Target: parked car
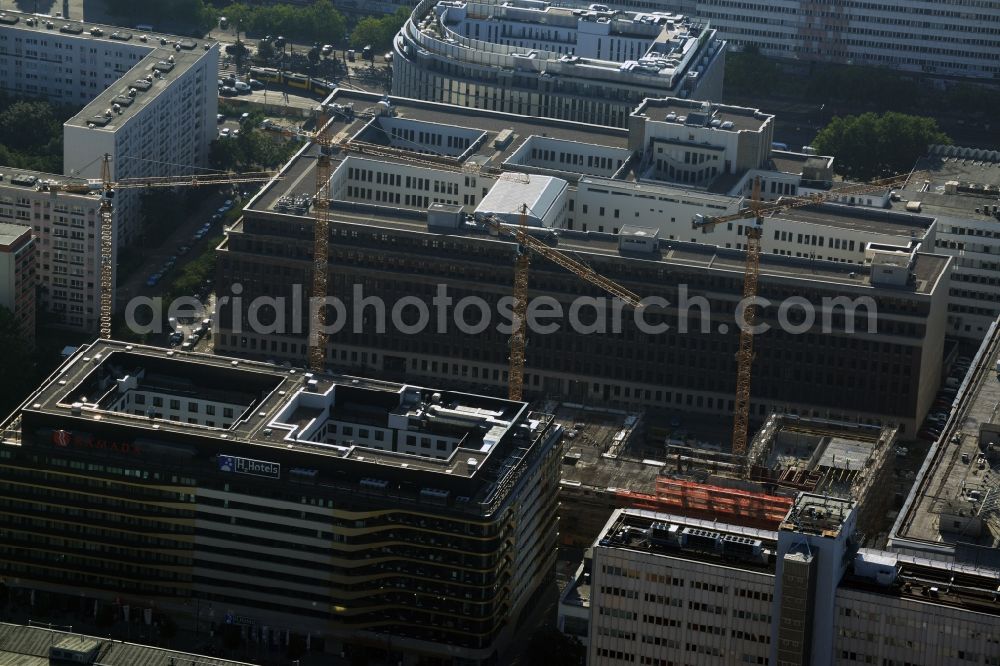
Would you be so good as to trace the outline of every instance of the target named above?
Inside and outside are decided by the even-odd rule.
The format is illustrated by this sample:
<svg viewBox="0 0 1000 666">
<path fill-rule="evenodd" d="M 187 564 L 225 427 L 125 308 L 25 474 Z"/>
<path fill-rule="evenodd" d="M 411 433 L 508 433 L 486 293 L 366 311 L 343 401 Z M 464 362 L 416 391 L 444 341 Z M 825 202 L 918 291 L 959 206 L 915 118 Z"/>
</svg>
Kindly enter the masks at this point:
<svg viewBox="0 0 1000 666">
<path fill-rule="evenodd" d="M 217 114 L 217 123 L 223 123 L 225 119 L 225 115 L 223 114 Z"/>
<path fill-rule="evenodd" d="M 235 96 L 239 94 L 235 87 L 227 86 L 222 86 L 219 90 L 220 95 L 225 96 Z"/>
<path fill-rule="evenodd" d="M 183 334 L 178 332 L 173 332 L 169 337 L 169 342 L 171 346 L 175 346 L 179 344 L 183 341 Z"/>
<path fill-rule="evenodd" d="M 251 92 L 251 88 L 249 84 L 243 81 L 236 80 L 233 86 L 239 94 L 247 94 Z"/>
<path fill-rule="evenodd" d="M 264 84 L 260 81 L 253 79 L 249 79 L 248 84 L 252 90 L 260 90 L 264 88 Z"/>
<path fill-rule="evenodd" d="M 220 137 L 224 138 L 228 137 L 230 132 L 230 128 L 226 127 L 224 127 L 219 131 Z"/>
<path fill-rule="evenodd" d="M 333 46 L 329 44 L 322 45 L 321 54 L 324 56 L 329 56 L 333 51 Z"/>
</svg>

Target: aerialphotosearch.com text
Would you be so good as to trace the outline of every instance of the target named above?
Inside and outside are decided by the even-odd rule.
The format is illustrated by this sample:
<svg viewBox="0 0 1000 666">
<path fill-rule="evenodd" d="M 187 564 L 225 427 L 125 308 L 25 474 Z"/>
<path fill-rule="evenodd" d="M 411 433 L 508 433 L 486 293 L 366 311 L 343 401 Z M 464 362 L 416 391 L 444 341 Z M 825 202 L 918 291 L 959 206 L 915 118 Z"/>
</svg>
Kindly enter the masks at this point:
<svg viewBox="0 0 1000 666">
<path fill-rule="evenodd" d="M 492 303 L 479 296 L 451 297 L 447 284 L 437 284 L 435 294 L 429 299 L 411 294 L 391 301 L 364 293 L 363 284 L 354 284 L 347 302 L 334 294 L 323 299 L 307 298 L 303 285 L 293 285 L 290 296 L 258 296 L 252 299 L 244 298 L 242 284 L 234 283 L 227 294 L 218 294 L 215 313 L 207 313 L 203 304 L 193 297 L 180 297 L 164 305 L 160 297 L 137 297 L 130 300 L 125 311 L 126 326 L 135 334 L 156 334 L 165 331 L 162 315 L 179 320 L 213 318 L 213 331 L 221 323 L 234 333 L 301 335 L 309 332 L 303 308 L 309 308 L 309 322 L 316 321 L 316 308 L 327 307 L 323 334 L 334 335 L 341 331 L 387 333 L 390 329 L 401 334 L 448 333 L 481 334 L 492 326 L 504 336 L 513 333 L 514 296 L 502 296 Z M 674 329 L 681 333 L 728 333 L 736 326 L 758 335 L 776 327 L 794 335 L 811 331 L 847 333 L 877 331 L 877 305 L 872 297 L 824 297 L 818 304 L 798 295 L 775 302 L 760 296 L 742 299 L 733 310 L 713 313 L 709 301 L 702 295 L 691 295 L 684 283 L 677 287 L 677 303 L 655 295 L 643 298 L 639 308 L 632 308 L 618 298 L 579 296 L 565 302 L 546 295 L 529 298 L 525 319 L 528 333 L 544 335 L 567 329 L 579 334 L 617 334 L 630 324 L 643 334 L 658 335 Z M 746 309 L 754 305 L 758 314 L 752 327 L 746 322 Z M 225 321 L 217 321 L 221 311 Z"/>
</svg>

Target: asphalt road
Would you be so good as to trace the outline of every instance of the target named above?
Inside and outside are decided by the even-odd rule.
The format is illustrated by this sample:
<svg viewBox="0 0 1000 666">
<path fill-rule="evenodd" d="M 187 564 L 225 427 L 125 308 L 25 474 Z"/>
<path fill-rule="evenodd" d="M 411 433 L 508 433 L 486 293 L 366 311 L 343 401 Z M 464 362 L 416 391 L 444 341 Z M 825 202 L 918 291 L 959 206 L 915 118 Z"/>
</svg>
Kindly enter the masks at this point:
<svg viewBox="0 0 1000 666">
<path fill-rule="evenodd" d="M 118 284 L 117 297 L 119 308 L 125 307 L 129 300 L 138 296 L 154 297 L 162 294 L 168 284 L 178 276 L 185 265 L 204 252 L 211 249 L 208 244 L 211 239 L 217 238 L 221 227 L 215 226 L 210 234 L 199 241 L 195 241 L 192 236 L 216 211 L 228 197 L 215 191 L 194 214 L 179 217 L 177 225 L 169 237 L 156 248 L 140 243 L 123 251 L 127 253 L 141 253 L 142 265 Z M 173 268 L 165 273 L 157 285 L 149 288 L 145 283 L 152 273 L 159 271 L 170 256 L 178 255 L 177 262 Z M 179 255 L 178 248 L 183 245 L 187 245 L 191 248 L 185 255 Z"/>
</svg>

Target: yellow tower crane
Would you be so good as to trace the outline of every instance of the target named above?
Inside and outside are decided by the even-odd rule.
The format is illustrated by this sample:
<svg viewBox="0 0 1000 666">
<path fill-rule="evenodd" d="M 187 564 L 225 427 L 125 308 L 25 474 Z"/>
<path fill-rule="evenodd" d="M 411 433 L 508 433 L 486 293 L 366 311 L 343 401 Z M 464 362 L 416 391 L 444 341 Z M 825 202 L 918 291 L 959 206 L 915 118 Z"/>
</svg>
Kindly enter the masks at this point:
<svg viewBox="0 0 1000 666">
<path fill-rule="evenodd" d="M 507 225 L 500 217 L 490 216 L 484 220 L 496 232 L 513 236 L 518 242 L 518 255 L 515 261 L 514 282 L 514 300 L 509 362 L 508 395 L 511 400 L 521 400 L 523 395 L 526 338 L 526 316 L 528 304 L 528 275 L 530 262 L 529 251 L 538 254 L 567 270 L 583 280 L 617 297 L 636 308 L 643 306 L 638 295 L 596 272 L 588 266 L 549 246 L 529 234 L 527 224 L 528 207 L 525 203 L 521 208 L 518 226 Z"/>
<path fill-rule="evenodd" d="M 693 227 L 704 232 L 711 231 L 716 225 L 733 221 L 753 218 L 755 223 L 744 226 L 746 237 L 746 257 L 744 273 L 743 295 L 744 311 L 737 355 L 737 375 L 732 442 L 733 455 L 744 456 L 747 448 L 751 392 L 750 394 L 753 357 L 753 329 L 757 316 L 755 301 L 758 291 L 759 272 L 761 248 L 760 244 L 765 216 L 794 208 L 828 201 L 848 195 L 865 193 L 882 190 L 915 177 L 919 173 L 905 173 L 863 184 L 852 185 L 826 192 L 780 200 L 774 203 L 764 203 L 760 201 L 761 189 L 760 177 L 754 179 L 751 199 L 748 207 L 732 214 L 716 217 L 695 216 Z"/>
<path fill-rule="evenodd" d="M 46 190 L 85 194 L 93 192 L 101 192 L 100 215 L 100 270 L 99 333 L 101 339 L 110 339 L 113 304 L 113 224 L 112 215 L 114 192 L 119 189 L 194 187 L 268 181 L 276 177 L 276 172 L 250 172 L 242 173 L 224 172 L 199 175 L 140 178 L 131 178 L 112 182 L 110 175 L 110 154 L 104 154 L 102 163 L 100 180 L 44 185 Z"/>
</svg>

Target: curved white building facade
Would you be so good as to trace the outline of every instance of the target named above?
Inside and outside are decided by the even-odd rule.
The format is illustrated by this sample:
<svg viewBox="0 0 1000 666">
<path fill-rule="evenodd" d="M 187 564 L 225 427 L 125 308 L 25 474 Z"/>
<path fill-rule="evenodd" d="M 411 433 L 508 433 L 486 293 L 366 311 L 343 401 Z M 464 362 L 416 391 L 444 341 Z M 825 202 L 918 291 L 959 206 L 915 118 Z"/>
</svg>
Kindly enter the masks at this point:
<svg viewBox="0 0 1000 666">
<path fill-rule="evenodd" d="M 506 112 L 622 127 L 626 126 L 629 113 L 647 98 L 679 97 L 694 99 L 717 99 L 722 93 L 725 45 L 707 23 L 692 21 L 680 14 L 612 11 L 601 5 L 578 9 L 551 6 L 547 1 L 523 0 L 512 2 L 425 0 L 419 3 L 394 42 L 393 95 Z"/>
</svg>

